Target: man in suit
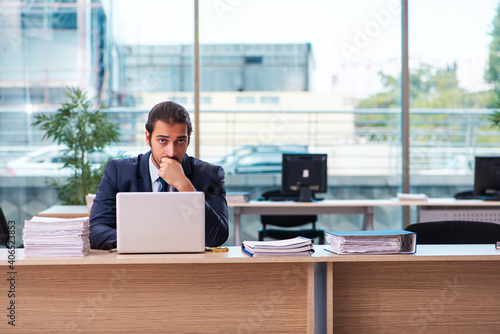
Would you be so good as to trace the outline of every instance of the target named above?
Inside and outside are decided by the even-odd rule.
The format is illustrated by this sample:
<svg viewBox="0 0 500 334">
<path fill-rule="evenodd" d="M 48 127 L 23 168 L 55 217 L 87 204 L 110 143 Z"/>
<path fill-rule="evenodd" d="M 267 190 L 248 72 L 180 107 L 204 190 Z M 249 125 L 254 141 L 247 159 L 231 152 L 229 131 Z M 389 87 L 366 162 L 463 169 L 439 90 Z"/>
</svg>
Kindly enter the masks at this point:
<svg viewBox="0 0 500 334">
<path fill-rule="evenodd" d="M 145 138 L 151 150 L 146 153 L 130 159 L 117 159 L 109 161 L 106 165 L 102 179 L 95 197 L 90 215 L 90 238 L 91 248 L 102 249 L 109 249 L 116 248 L 116 193 L 123 192 L 177 191 L 182 192 L 203 191 L 205 195 L 205 240 L 206 246 L 218 246 L 224 243 L 228 237 L 228 215 L 223 167 L 213 165 L 187 155 L 186 151 L 189 144 L 192 128 L 189 115 L 185 108 L 175 102 L 163 102 L 154 106 L 150 112 L 147 120 Z"/>
</svg>

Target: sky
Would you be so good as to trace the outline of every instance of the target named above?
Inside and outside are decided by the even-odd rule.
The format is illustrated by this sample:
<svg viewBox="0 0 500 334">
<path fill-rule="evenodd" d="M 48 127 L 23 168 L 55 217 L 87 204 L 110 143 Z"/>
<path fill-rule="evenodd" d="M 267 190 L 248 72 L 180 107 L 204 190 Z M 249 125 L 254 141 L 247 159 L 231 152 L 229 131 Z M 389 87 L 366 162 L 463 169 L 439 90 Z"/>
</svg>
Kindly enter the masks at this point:
<svg viewBox="0 0 500 334">
<path fill-rule="evenodd" d="M 401 58 L 401 29 L 400 0 L 200 0 L 200 43 L 312 43 L 316 67 L 313 88 L 320 92 L 331 92 L 332 77 L 337 75 L 356 75 L 357 65 L 387 67 L 388 61 Z M 409 21 L 410 57 L 421 61 L 439 64 L 459 62 L 464 72 L 462 81 L 468 82 L 472 89 L 481 83 L 490 40 L 491 23 L 498 5 L 499 0 L 409 0 Z M 114 33 L 117 40 L 127 44 L 188 44 L 193 42 L 194 29 L 193 22 L 193 1 L 185 0 L 105 0 L 105 8 L 113 13 Z"/>
</svg>

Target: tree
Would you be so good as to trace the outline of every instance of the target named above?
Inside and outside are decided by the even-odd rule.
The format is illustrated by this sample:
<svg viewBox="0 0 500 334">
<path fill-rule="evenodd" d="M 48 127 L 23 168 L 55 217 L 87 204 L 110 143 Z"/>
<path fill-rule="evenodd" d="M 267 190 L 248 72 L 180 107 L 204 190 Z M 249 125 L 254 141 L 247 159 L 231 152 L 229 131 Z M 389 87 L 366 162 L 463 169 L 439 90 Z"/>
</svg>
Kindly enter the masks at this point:
<svg viewBox="0 0 500 334">
<path fill-rule="evenodd" d="M 492 40 L 489 46 L 489 60 L 485 75 L 485 80 L 493 85 L 492 93 L 489 98 L 488 107 L 493 108 L 500 108 L 500 5 L 499 5 L 495 16 L 492 22 L 493 29 L 491 33 Z M 500 111 L 494 111 L 490 118 L 494 126 L 500 127 Z"/>
<path fill-rule="evenodd" d="M 493 84 L 494 98 L 490 103 L 492 107 L 498 107 L 500 99 L 500 4 L 497 9 L 497 13 L 492 22 L 493 29 L 491 33 L 492 40 L 489 46 L 489 58 L 488 64 L 485 75 L 485 80 L 489 83 Z"/>
<path fill-rule="evenodd" d="M 100 168 L 95 168 L 93 163 L 89 159 L 89 154 L 98 151 L 102 151 L 113 142 L 117 142 L 119 138 L 118 127 L 107 119 L 107 115 L 101 111 L 108 108 L 101 104 L 94 110 L 93 105 L 84 92 L 77 88 L 68 88 L 66 95 L 69 101 L 62 104 L 55 114 L 36 114 L 33 125 L 45 130 L 44 138 L 52 138 L 60 145 L 64 145 L 63 156 L 63 168 L 71 168 L 72 174 L 68 179 L 63 181 L 54 179 L 49 180 L 49 185 L 55 188 L 58 192 L 58 198 L 65 204 L 85 204 L 85 198 L 87 194 L 96 192 L 102 176 L 104 165 L 101 164 Z"/>
<path fill-rule="evenodd" d="M 486 106 L 487 100 L 489 95 L 485 92 L 475 93 L 471 93 L 459 86 L 459 82 L 456 73 L 456 65 L 450 66 L 444 69 L 438 69 L 427 64 L 423 64 L 418 68 L 410 70 L 410 107 L 415 108 L 465 108 L 482 107 Z M 381 73 L 379 73 L 385 92 L 378 93 L 362 101 L 359 106 L 361 108 L 396 108 L 400 107 L 400 101 L 401 79 Z"/>
</svg>

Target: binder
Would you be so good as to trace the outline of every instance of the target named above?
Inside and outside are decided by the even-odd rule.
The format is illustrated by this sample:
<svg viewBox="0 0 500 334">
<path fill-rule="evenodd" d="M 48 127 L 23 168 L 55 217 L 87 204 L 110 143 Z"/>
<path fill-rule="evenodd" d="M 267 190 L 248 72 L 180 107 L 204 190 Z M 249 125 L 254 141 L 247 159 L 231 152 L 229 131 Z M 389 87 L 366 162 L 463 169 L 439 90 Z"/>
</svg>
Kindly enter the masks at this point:
<svg viewBox="0 0 500 334">
<path fill-rule="evenodd" d="M 344 231 L 326 232 L 326 241 L 329 245 L 325 246 L 325 250 L 337 254 L 412 254 L 416 252 L 416 233 L 399 229 L 391 229 L 389 230 L 353 231 Z"/>
</svg>

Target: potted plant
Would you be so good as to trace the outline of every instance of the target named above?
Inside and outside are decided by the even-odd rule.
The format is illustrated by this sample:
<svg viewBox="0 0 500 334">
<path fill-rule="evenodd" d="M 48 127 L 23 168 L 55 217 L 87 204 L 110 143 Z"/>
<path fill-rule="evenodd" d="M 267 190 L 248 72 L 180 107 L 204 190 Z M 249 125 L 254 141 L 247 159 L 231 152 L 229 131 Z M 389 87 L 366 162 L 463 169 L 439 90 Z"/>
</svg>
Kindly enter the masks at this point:
<svg viewBox="0 0 500 334">
<path fill-rule="evenodd" d="M 71 169 L 71 174 L 68 178 L 60 180 L 56 179 L 49 179 L 49 185 L 57 190 L 59 199 L 63 204 L 74 205 L 85 204 L 87 194 L 96 192 L 102 176 L 105 161 L 101 162 L 99 166 L 89 160 L 89 154 L 96 152 L 102 152 L 105 148 L 119 139 L 118 126 L 111 122 L 103 111 L 108 108 L 102 104 L 96 106 L 87 98 L 86 93 L 78 88 L 67 88 L 66 94 L 68 101 L 62 104 L 55 114 L 36 114 L 33 125 L 38 126 L 45 131 L 44 139 L 49 137 L 63 147 L 62 154 L 63 168 Z"/>
</svg>

